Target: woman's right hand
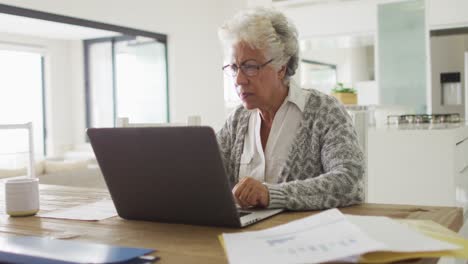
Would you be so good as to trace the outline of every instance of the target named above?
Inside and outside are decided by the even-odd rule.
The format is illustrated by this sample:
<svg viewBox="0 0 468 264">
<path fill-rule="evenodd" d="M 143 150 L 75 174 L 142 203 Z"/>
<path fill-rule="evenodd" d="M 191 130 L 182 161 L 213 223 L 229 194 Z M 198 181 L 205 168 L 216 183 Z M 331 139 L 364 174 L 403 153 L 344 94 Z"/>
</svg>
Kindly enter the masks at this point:
<svg viewBox="0 0 468 264">
<path fill-rule="evenodd" d="M 250 177 L 243 177 L 234 187 L 232 191 L 234 197 L 236 201 L 242 208 L 255 207 L 262 207 L 264 208 L 268 206 L 269 202 L 269 192 L 267 187 L 262 183 Z"/>
</svg>

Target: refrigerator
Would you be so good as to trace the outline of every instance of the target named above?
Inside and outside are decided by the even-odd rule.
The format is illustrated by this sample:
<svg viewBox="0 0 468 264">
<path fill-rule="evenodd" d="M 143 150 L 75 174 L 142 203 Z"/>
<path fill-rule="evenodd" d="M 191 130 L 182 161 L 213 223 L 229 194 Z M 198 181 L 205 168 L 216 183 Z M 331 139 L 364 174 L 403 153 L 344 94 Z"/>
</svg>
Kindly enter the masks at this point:
<svg viewBox="0 0 468 264">
<path fill-rule="evenodd" d="M 435 36 L 431 36 L 431 83 L 430 114 L 441 114 L 458 113 L 463 120 L 468 117 L 467 103 L 468 101 L 466 84 L 467 70 L 468 34 L 459 34 L 457 35 Z"/>
</svg>

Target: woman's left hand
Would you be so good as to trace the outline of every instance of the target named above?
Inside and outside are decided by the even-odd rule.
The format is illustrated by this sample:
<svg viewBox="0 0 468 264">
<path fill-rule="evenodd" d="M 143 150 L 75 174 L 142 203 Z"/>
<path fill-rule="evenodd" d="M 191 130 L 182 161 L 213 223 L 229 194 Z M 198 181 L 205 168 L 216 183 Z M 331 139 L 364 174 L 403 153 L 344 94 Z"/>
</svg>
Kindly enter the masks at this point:
<svg viewBox="0 0 468 264">
<path fill-rule="evenodd" d="M 238 204 L 243 208 L 252 207 L 250 206 L 257 207 L 267 207 L 269 203 L 269 193 L 268 188 L 259 181 L 249 177 L 245 177 L 238 182 L 235 186 L 232 191 L 235 198 Z"/>
</svg>

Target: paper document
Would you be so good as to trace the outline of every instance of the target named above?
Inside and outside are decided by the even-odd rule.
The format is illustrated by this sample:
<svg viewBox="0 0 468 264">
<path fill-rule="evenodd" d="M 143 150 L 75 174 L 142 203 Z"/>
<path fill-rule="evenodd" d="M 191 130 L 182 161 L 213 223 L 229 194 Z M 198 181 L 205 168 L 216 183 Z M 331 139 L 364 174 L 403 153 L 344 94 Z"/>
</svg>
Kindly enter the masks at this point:
<svg viewBox="0 0 468 264">
<path fill-rule="evenodd" d="M 346 218 L 352 223 L 358 227 L 370 237 L 386 245 L 385 251 L 400 252 L 418 252 L 429 251 L 452 250 L 459 249 L 459 246 L 431 238 L 420 233 L 398 222 L 387 217 L 364 216 L 346 215 Z"/>
<path fill-rule="evenodd" d="M 447 251 L 414 252 L 407 252 L 403 253 L 393 252 L 374 252 L 363 255 L 360 259 L 361 262 L 372 263 L 392 262 L 409 259 L 422 258 L 426 257 L 429 258 L 439 257 L 443 256 L 461 259 L 468 259 L 468 240 L 449 229 L 441 225 L 430 220 L 420 220 L 398 219 L 396 221 L 405 225 L 412 229 L 435 239 L 455 244 L 463 248 L 460 249 Z"/>
<path fill-rule="evenodd" d="M 343 216 L 338 209 L 331 209 L 319 214 L 261 231 L 227 234 L 222 236 L 228 258 L 230 263 L 314 263 L 347 259 L 356 259 L 348 257 L 362 255 L 371 252 L 397 252 L 401 253 L 418 252 L 439 252 L 460 249 L 460 246 L 434 239 L 424 235 L 394 220 L 384 217 Z"/>
<path fill-rule="evenodd" d="M 94 221 L 102 220 L 108 218 L 118 215 L 112 200 L 106 199 L 97 202 L 78 206 L 46 213 L 38 215 L 40 217 L 50 218 L 67 219 L 73 220 Z"/>
<path fill-rule="evenodd" d="M 272 228 L 260 231 L 238 233 L 232 234 L 223 234 L 223 238 L 228 258 L 230 263 L 300 263 L 323 262 L 335 260 L 385 248 L 383 244 L 374 240 L 366 235 L 354 225 L 348 222 L 344 216 L 336 209 L 332 209 L 313 216 L 298 220 Z"/>
</svg>

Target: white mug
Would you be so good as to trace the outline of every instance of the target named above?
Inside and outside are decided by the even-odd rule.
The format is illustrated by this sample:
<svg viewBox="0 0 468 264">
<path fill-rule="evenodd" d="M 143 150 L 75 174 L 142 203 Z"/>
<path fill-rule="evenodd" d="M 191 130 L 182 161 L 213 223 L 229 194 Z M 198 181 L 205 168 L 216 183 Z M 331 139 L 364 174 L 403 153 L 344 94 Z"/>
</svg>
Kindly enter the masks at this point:
<svg viewBox="0 0 468 264">
<path fill-rule="evenodd" d="M 11 216 L 28 216 L 35 215 L 39 210 L 39 187 L 37 178 L 23 178 L 19 179 L 14 179 L 6 181 L 5 186 L 5 206 L 7 214 Z"/>
</svg>

